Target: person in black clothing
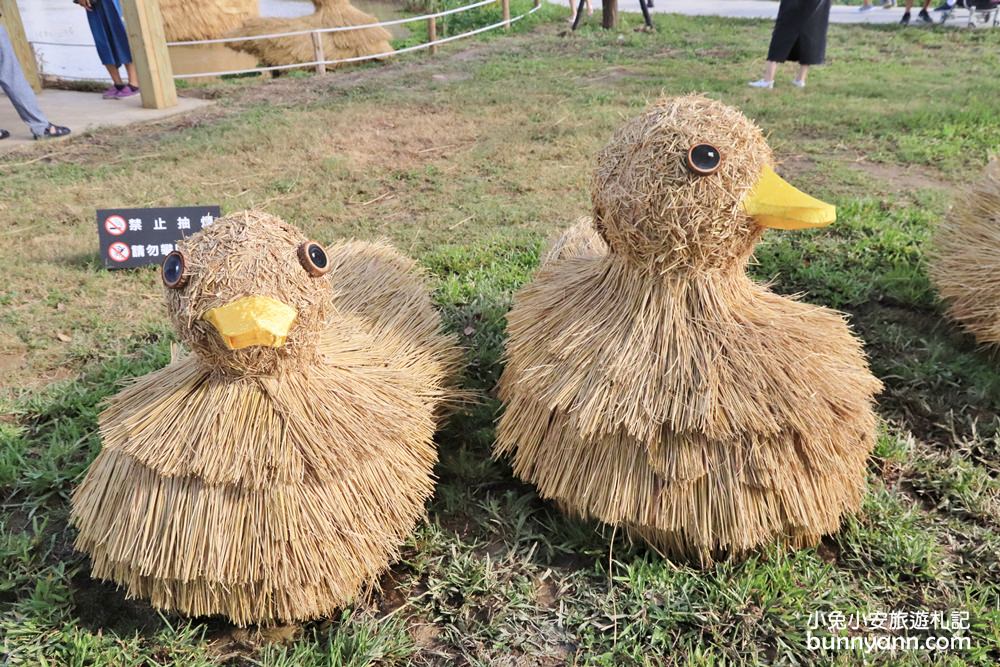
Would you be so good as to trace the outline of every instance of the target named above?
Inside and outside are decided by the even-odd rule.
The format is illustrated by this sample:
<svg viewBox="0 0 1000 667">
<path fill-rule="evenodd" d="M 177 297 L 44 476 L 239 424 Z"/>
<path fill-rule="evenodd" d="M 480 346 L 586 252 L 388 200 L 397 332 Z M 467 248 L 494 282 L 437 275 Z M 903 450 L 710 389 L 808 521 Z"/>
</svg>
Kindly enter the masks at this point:
<svg viewBox="0 0 1000 667">
<path fill-rule="evenodd" d="M 777 65 L 788 60 L 799 62 L 799 72 L 792 84 L 804 89 L 809 66 L 823 64 L 825 57 L 826 39 L 832 0 L 781 0 L 770 44 L 763 78 L 748 84 L 756 88 L 773 88 Z"/>
</svg>

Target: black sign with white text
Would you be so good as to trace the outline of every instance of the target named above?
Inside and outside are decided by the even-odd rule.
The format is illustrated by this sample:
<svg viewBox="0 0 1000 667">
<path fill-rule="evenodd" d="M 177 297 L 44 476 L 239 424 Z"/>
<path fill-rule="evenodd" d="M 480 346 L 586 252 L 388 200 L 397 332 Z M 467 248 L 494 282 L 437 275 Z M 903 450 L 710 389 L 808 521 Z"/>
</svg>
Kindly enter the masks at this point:
<svg viewBox="0 0 1000 667">
<path fill-rule="evenodd" d="M 164 257 L 176 248 L 176 242 L 209 226 L 220 216 L 220 206 L 124 209 L 107 209 L 97 210 L 96 215 L 101 254 L 105 267 L 110 269 L 129 268 L 161 263 Z"/>
</svg>

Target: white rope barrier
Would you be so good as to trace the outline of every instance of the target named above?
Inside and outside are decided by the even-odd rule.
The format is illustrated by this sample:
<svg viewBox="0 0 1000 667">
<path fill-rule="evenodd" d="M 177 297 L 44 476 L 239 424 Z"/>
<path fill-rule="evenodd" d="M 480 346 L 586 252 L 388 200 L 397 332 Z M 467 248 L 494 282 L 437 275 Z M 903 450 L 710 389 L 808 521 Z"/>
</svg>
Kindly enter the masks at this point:
<svg viewBox="0 0 1000 667">
<path fill-rule="evenodd" d="M 528 16 L 539 10 L 543 4 L 539 2 L 523 14 L 486 26 L 455 35 L 422 43 L 412 46 L 380 53 L 333 60 L 322 60 L 293 64 L 211 72 L 174 75 L 174 79 L 184 79 L 270 72 L 292 69 L 353 63 L 390 57 L 396 55 L 426 49 L 509 25 Z M 305 35 L 316 33 L 333 33 L 397 25 L 420 21 L 426 21 L 496 3 L 499 0 L 481 0 L 474 3 L 434 13 L 367 24 L 298 30 L 282 33 L 188 41 L 168 42 L 166 46 L 188 46 L 231 43 Z M 31 41 L 34 45 L 95 48 L 93 43 L 67 43 L 44 41 Z M 59 78 L 69 79 L 90 80 L 85 78 L 63 76 Z"/>
<path fill-rule="evenodd" d="M 231 43 L 305 35 L 313 33 L 327 33 L 342 32 L 399 25 L 411 22 L 421 21 L 466 11 L 497 2 L 497 0 L 482 0 L 471 4 L 434 13 L 366 24 L 325 28 L 305 29 L 280 33 L 265 34 L 187 41 L 168 42 L 166 46 L 184 46 Z"/>
<path fill-rule="evenodd" d="M 175 75 L 174 79 L 182 79 L 268 72 L 299 68 L 315 67 L 319 65 L 331 65 L 353 63 L 389 57 L 399 54 L 421 50 L 485 32 L 520 20 L 537 11 L 542 7 L 540 3 L 523 14 L 510 18 L 509 21 L 502 20 L 493 24 L 448 37 L 382 53 L 332 60 L 318 60 L 294 64 L 212 72 Z M 489 0 L 490 3 L 497 0 Z"/>
</svg>

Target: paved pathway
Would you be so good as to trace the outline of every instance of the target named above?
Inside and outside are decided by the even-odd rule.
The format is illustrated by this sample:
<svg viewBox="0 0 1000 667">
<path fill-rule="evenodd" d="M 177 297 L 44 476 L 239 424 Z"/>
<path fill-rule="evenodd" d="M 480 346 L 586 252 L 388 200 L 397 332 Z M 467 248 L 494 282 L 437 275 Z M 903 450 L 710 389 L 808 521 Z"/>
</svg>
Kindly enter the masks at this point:
<svg viewBox="0 0 1000 667">
<path fill-rule="evenodd" d="M 157 120 L 204 106 L 211 102 L 193 98 L 179 98 L 177 106 L 160 110 L 142 108 L 139 95 L 119 100 L 103 100 L 100 93 L 94 93 L 44 88 L 39 97 L 40 106 L 51 122 L 70 127 L 75 135 L 101 126 L 121 126 L 139 122 Z M 17 146 L 33 142 L 30 130 L 20 119 L 5 96 L 0 95 L 0 127 L 11 132 L 11 137 L 0 142 L 0 152 L 6 152 Z M 60 140 L 47 140 L 55 142 Z"/>
<path fill-rule="evenodd" d="M 670 13 L 695 16 L 704 15 L 751 19 L 774 19 L 777 13 L 779 2 L 775 0 L 654 0 L 654 7 L 650 10 L 656 13 Z M 859 6 L 833 5 L 830 20 L 834 23 L 858 23 L 887 24 L 898 23 L 904 12 L 901 7 L 884 10 L 879 6 L 869 12 L 858 12 Z M 638 0 L 618 0 L 619 12 L 641 12 Z M 959 10 L 959 20 L 950 20 L 948 25 L 961 26 L 965 25 L 965 10 Z M 600 0 L 593 0 L 595 15 L 599 15 Z M 915 22 L 917 18 L 917 10 L 922 3 L 918 0 L 912 14 Z M 936 22 L 940 20 L 940 13 L 931 12 Z M 561 0 L 558 4 L 568 5 L 567 0 Z M 932 4 L 937 7 L 938 1 Z"/>
</svg>

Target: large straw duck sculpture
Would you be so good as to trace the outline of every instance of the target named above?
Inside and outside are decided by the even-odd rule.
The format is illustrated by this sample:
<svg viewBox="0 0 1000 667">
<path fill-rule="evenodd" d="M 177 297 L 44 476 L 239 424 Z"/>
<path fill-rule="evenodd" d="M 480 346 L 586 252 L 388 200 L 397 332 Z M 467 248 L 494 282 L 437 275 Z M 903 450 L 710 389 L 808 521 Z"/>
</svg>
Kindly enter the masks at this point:
<svg viewBox="0 0 1000 667">
<path fill-rule="evenodd" d="M 954 206 L 937 231 L 934 239 L 930 269 L 931 276 L 935 285 L 948 304 L 948 314 L 976 337 L 978 343 L 1000 347 L 1000 157 L 988 164 L 983 176 L 971 189 L 966 196 L 959 197 Z"/>
<path fill-rule="evenodd" d="M 378 19 L 356 8 L 347 0 L 312 0 L 316 11 L 310 15 L 294 18 L 275 18 L 265 17 L 251 18 L 229 33 L 229 36 L 248 36 L 327 28 L 358 26 L 377 23 Z M 393 49 L 390 43 L 392 36 L 387 30 L 379 26 L 322 33 L 323 56 L 327 60 L 337 60 L 391 54 Z M 311 34 L 297 35 L 231 43 L 231 47 L 254 55 L 264 65 L 277 66 L 315 61 L 315 52 Z"/>
<path fill-rule="evenodd" d="M 432 490 L 436 448 L 431 438 L 460 356 L 452 338 L 440 332 L 440 320 L 412 262 L 385 245 L 349 241 L 326 250 L 289 225 L 265 213 L 246 212 L 227 216 L 182 242 L 163 264 L 162 275 L 172 322 L 191 353 L 146 376 L 111 399 L 99 422 L 104 446 L 72 498 L 72 520 L 79 532 L 76 547 L 91 556 L 93 576 L 123 585 L 130 596 L 148 598 L 155 607 L 194 616 L 222 614 L 237 624 L 288 622 L 322 616 L 343 605 L 384 570 L 419 517 Z"/>
<path fill-rule="evenodd" d="M 159 0 L 165 36 L 168 41 L 185 41 L 217 38 L 242 25 L 250 19 L 259 17 L 259 0 Z"/>
<path fill-rule="evenodd" d="M 661 100 L 622 127 L 600 153 L 592 185 L 593 227 L 581 222 L 553 250 L 533 281 L 518 293 L 508 319 L 507 364 L 499 384 L 505 410 L 498 424 L 497 453 L 511 458 L 515 473 L 569 513 L 622 527 L 668 555 L 707 563 L 778 540 L 808 546 L 839 527 L 842 516 L 858 508 L 863 494 L 867 456 L 877 436 L 872 402 L 881 385 L 867 369 L 861 346 L 838 313 L 775 294 L 746 275 L 747 262 L 766 227 L 792 229 L 824 226 L 834 221 L 835 209 L 794 189 L 772 171 L 772 154 L 760 130 L 737 110 L 698 95 Z"/>
</svg>

